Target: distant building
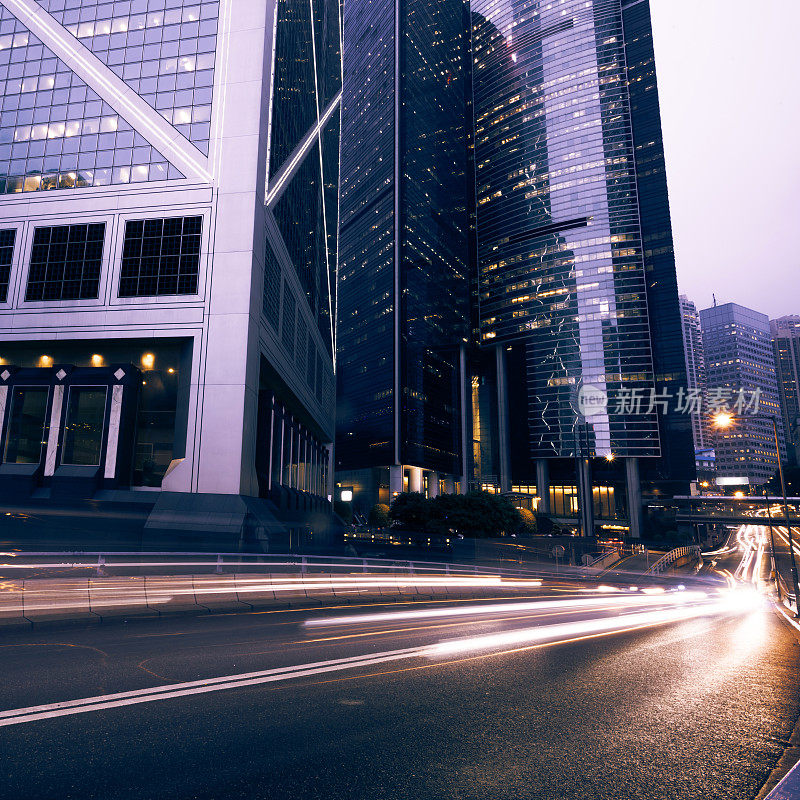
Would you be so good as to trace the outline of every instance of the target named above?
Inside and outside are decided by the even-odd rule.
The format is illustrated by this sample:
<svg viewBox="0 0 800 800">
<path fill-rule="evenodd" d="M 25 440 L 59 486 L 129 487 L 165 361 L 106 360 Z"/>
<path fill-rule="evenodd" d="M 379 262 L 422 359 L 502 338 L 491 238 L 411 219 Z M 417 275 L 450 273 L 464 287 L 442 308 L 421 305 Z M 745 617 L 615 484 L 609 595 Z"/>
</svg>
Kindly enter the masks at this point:
<svg viewBox="0 0 800 800">
<path fill-rule="evenodd" d="M 800 461 L 800 315 L 791 315 L 772 320 L 770 324 L 774 350 L 783 421 L 787 440 L 787 456 L 792 464 L 797 465 Z"/>
<path fill-rule="evenodd" d="M 336 262 L 339 103 L 341 86 L 339 2 L 178 0 L 99 2 L 95 0 L 24 0 L 0 4 L 0 417 L 4 420 L 0 489 L 17 497 L 136 497 L 153 501 L 159 526 L 202 525 L 214 511 L 225 510 L 231 528 L 253 514 L 299 526 L 328 509 L 334 418 L 332 277 Z"/>
<path fill-rule="evenodd" d="M 687 390 L 696 392 L 705 393 L 706 383 L 706 377 L 705 364 L 700 317 L 695 304 L 686 295 L 680 295 L 680 301 L 683 330 L 683 339 L 686 362 L 687 380 Z M 706 426 L 707 422 L 701 410 L 692 414 L 692 428 L 695 450 L 705 450 L 707 446 L 707 435 Z"/>
<path fill-rule="evenodd" d="M 769 480 L 777 469 L 772 419 L 777 418 L 781 452 L 785 456 L 783 425 L 769 319 L 765 315 L 733 302 L 700 310 L 707 379 L 709 412 L 713 412 L 716 399 L 736 397 L 740 391 L 750 394 L 756 392 L 759 397 L 757 414 L 744 412 L 735 416 L 733 425 L 723 430 L 708 427 L 713 436 L 717 474 L 720 479 L 743 478 L 751 484 L 760 485 Z"/>
</svg>

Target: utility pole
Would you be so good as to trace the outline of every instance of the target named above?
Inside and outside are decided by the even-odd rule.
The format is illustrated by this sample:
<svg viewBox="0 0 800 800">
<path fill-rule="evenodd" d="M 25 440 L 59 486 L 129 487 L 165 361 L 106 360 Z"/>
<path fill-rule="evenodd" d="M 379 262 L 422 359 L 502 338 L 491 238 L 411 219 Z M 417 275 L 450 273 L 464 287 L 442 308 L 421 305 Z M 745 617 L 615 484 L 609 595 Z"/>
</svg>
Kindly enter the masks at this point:
<svg viewBox="0 0 800 800">
<path fill-rule="evenodd" d="M 778 598 L 780 601 L 780 584 L 778 578 L 778 574 L 775 559 L 775 553 L 773 529 L 770 504 L 769 499 L 769 494 L 767 485 L 765 485 L 764 490 L 765 504 L 767 512 L 770 541 L 770 545 L 771 565 L 774 576 L 778 594 Z"/>
</svg>

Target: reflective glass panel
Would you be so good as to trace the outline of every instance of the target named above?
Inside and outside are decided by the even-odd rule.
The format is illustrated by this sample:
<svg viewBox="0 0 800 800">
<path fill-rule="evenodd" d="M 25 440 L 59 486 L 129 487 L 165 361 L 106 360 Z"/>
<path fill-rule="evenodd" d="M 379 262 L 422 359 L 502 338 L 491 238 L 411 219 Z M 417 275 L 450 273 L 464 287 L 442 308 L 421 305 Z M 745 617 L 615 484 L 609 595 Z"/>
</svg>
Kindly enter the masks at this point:
<svg viewBox="0 0 800 800">
<path fill-rule="evenodd" d="M 102 446 L 107 389 L 103 387 L 74 387 L 70 387 L 61 463 L 65 465 L 99 466 Z"/>
<path fill-rule="evenodd" d="M 4 452 L 5 463 L 26 464 L 40 464 L 42 450 L 45 443 L 47 422 L 46 417 L 49 388 L 43 387 L 22 387 L 13 389 L 10 416 Z"/>
</svg>

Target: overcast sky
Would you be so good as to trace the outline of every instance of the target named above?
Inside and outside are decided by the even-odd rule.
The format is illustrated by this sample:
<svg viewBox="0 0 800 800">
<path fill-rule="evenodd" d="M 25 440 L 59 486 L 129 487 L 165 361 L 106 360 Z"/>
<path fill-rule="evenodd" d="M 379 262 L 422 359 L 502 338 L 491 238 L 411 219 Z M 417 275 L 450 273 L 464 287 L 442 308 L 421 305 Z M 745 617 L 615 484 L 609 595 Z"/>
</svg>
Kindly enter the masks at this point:
<svg viewBox="0 0 800 800">
<path fill-rule="evenodd" d="M 774 316 L 800 312 L 800 12 L 799 0 L 650 0 L 678 273 L 679 289 L 703 308 L 711 305 L 713 291 L 719 303 L 734 301 Z"/>
</svg>

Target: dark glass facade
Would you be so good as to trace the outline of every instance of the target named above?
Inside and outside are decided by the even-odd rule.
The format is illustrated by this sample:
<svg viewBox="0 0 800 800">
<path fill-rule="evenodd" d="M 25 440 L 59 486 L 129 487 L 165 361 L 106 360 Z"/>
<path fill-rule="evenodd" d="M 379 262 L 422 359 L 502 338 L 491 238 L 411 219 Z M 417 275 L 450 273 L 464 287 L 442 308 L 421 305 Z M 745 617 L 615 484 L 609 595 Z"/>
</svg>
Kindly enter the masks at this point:
<svg viewBox="0 0 800 800">
<path fill-rule="evenodd" d="M 461 2 L 420 0 L 377 4 L 353 0 L 344 10 L 345 69 L 342 108 L 342 151 L 338 337 L 338 395 L 337 468 L 350 469 L 408 464 L 453 475 L 461 473 L 462 405 L 465 401 L 460 354 L 469 336 L 469 238 L 470 212 L 468 168 L 468 46 L 465 7 Z"/>
<path fill-rule="evenodd" d="M 682 340 L 681 308 L 678 293 L 660 110 L 649 2 L 625 1 L 622 5 L 622 12 L 639 209 L 646 276 L 648 312 L 657 392 L 676 394 L 677 387 L 689 385 Z M 686 494 L 686 483 L 695 477 L 691 416 L 671 408 L 668 414 L 659 415 L 661 459 L 642 461 L 642 477 L 646 489 L 649 484 L 675 494 Z"/>
<path fill-rule="evenodd" d="M 274 84 L 269 162 L 270 181 L 275 179 L 295 155 L 307 135 L 313 131 L 341 89 L 340 6 L 338 0 L 314 0 L 310 3 L 297 0 L 278 0 Z M 333 353 L 334 292 L 337 257 L 339 130 L 339 112 L 337 108 L 313 138 L 313 143 L 304 151 L 283 192 L 271 208 L 280 234 L 329 354 Z M 267 273 L 267 283 L 273 278 Z"/>
<path fill-rule="evenodd" d="M 637 13 L 624 12 L 621 0 L 512 1 L 501 6 L 486 0 L 471 3 L 473 56 L 480 338 L 483 347 L 504 347 L 509 382 L 510 456 L 515 482 L 532 478 L 535 459 L 609 455 L 644 458 L 662 465 L 658 478 L 679 474 L 688 483 L 693 467 L 690 421 L 660 416 L 645 403 L 632 414 L 624 399 L 686 384 L 680 321 L 647 2 L 636 3 Z M 583 417 L 578 394 L 587 385 L 609 397 L 606 409 Z M 675 435 L 674 442 L 664 446 L 664 437 Z"/>
</svg>

